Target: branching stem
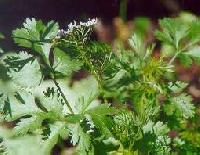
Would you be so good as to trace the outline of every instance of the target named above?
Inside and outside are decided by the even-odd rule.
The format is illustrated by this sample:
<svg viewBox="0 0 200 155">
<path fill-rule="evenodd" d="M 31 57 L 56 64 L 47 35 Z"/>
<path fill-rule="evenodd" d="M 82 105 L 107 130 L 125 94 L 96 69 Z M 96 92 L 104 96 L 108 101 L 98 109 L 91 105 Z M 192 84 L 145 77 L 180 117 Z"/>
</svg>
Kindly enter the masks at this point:
<svg viewBox="0 0 200 155">
<path fill-rule="evenodd" d="M 92 74 L 93 74 L 97 81 L 100 89 L 101 89 L 102 86 L 101 81 L 101 80 L 93 65 L 88 59 L 85 54 L 82 46 L 81 48 L 79 48 L 80 53 L 82 58 L 86 64 L 90 69 Z"/>
<path fill-rule="evenodd" d="M 174 62 L 177 57 L 181 52 L 182 51 L 178 51 L 171 59 L 169 62 L 169 66 L 170 65 Z"/>
</svg>

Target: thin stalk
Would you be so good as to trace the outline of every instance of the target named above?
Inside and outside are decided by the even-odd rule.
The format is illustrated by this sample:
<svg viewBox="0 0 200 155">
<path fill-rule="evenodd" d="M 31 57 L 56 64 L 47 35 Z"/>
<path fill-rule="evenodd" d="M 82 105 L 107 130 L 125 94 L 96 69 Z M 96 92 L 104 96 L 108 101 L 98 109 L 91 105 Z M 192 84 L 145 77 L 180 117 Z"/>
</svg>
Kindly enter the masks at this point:
<svg viewBox="0 0 200 155">
<path fill-rule="evenodd" d="M 129 0 L 121 0 L 120 3 L 120 16 L 123 20 L 124 21 L 128 20 L 127 19 L 127 1 Z"/>
<path fill-rule="evenodd" d="M 54 83 L 61 95 L 64 100 L 64 101 L 68 108 L 71 113 L 74 114 L 74 113 L 69 103 L 61 89 L 57 81 L 55 80 L 54 75 L 51 75 L 51 79 Z M 53 68 L 48 64 L 46 62 L 43 56 L 42 55 L 40 56 L 41 60 L 45 66 L 51 70 L 51 73 L 53 73 Z"/>
<path fill-rule="evenodd" d="M 84 60 L 84 61 L 90 69 L 92 74 L 93 74 L 96 79 L 98 83 L 98 85 L 101 90 L 102 87 L 101 80 L 93 65 L 87 58 L 85 55 L 83 48 L 84 47 L 80 48 L 79 49 L 81 56 Z"/>
<path fill-rule="evenodd" d="M 54 83 L 58 89 L 58 91 L 59 91 L 61 95 L 64 100 L 64 101 L 68 108 L 71 113 L 74 114 L 74 113 L 69 103 L 61 89 L 57 81 L 53 78 L 52 79 Z"/>
<path fill-rule="evenodd" d="M 181 52 L 182 51 L 178 51 L 171 59 L 168 64 L 170 65 L 174 62 L 176 58 Z"/>
<path fill-rule="evenodd" d="M 179 54 L 184 51 L 188 50 L 189 48 L 193 46 L 197 43 L 198 43 L 198 40 L 196 40 L 187 45 L 183 48 L 180 50 L 177 49 L 178 52 L 173 56 L 169 63 L 171 65 Z"/>
</svg>

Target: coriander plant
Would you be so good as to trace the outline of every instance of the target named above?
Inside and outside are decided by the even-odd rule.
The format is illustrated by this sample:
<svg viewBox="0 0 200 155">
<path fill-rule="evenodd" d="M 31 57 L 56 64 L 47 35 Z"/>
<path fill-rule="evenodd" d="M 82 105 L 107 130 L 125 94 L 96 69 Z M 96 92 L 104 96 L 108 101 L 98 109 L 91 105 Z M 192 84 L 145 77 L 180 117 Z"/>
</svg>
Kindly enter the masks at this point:
<svg viewBox="0 0 200 155">
<path fill-rule="evenodd" d="M 160 29 L 156 31 L 155 35 L 162 46 L 170 47 L 172 55 L 163 55 L 154 58 L 153 52 L 156 45 L 147 45 L 138 34 L 133 34 L 129 41 L 129 47 L 125 48 L 121 46 L 114 50 L 107 44 L 95 41 L 90 37 L 94 26 L 98 19 L 92 19 L 85 22 L 73 22 L 69 24 L 67 30 L 59 29 L 58 23 L 51 21 L 46 24 L 39 20 L 27 18 L 21 27 L 13 31 L 12 37 L 17 45 L 22 49 L 18 52 L 1 53 L 0 64 L 0 118 L 1 122 L 0 135 L 0 153 L 8 155 L 41 155 L 52 154 L 52 150 L 55 146 L 63 148 L 64 143 L 69 142 L 68 146 L 74 148 L 73 154 L 86 155 L 157 155 L 200 154 L 200 126 L 190 129 L 187 124 L 199 118 L 190 95 L 185 91 L 188 84 L 176 79 L 175 66 L 177 59 L 184 63 L 191 64 L 200 58 L 199 46 L 200 38 L 200 21 L 184 22 L 180 19 L 160 19 Z M 73 77 L 80 72 L 85 74 L 80 80 Z"/>
</svg>

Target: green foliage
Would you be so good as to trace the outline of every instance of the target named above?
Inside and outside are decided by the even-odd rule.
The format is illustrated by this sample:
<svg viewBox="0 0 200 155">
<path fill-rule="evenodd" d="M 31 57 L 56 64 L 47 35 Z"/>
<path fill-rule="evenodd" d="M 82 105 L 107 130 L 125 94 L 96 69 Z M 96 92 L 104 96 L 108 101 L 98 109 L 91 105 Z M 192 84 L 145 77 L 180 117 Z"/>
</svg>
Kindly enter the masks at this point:
<svg viewBox="0 0 200 155">
<path fill-rule="evenodd" d="M 75 154 L 85 155 L 90 154 L 145 154 L 166 155 L 175 153 L 190 154 L 198 154 L 199 146 L 199 141 L 189 136 L 194 133 L 199 137 L 198 132 L 189 130 L 186 127 L 188 119 L 198 118 L 195 112 L 195 107 L 192 103 L 192 98 L 184 92 L 187 84 L 180 81 L 175 82 L 168 78 L 168 74 L 174 74 L 174 60 L 177 58 L 186 63 L 191 65 L 191 61 L 199 58 L 198 49 L 199 37 L 194 35 L 198 32 L 198 21 L 185 22 L 183 25 L 181 19 L 164 19 L 159 22 L 162 30 L 157 31 L 156 35 L 163 45 L 167 45 L 172 49 L 173 57 L 168 61 L 166 57 L 155 58 L 153 55 L 154 45 L 146 45 L 140 36 L 135 34 L 129 40 L 129 49 L 118 47 L 115 53 L 110 46 L 99 42 L 95 42 L 90 39 L 90 35 L 93 27 L 97 20 L 93 19 L 86 22 L 75 23 L 70 23 L 67 30 L 59 30 L 58 23 L 51 21 L 46 25 L 40 21 L 34 19 L 26 19 L 22 27 L 13 31 L 13 37 L 16 44 L 28 50 L 16 53 L 3 54 L 0 60 L 0 67 L 1 71 L 0 80 L 0 119 L 2 123 L 14 123 L 12 129 L 0 128 L 0 135 L 1 139 L 0 148 L 1 153 L 10 155 L 17 154 L 39 154 L 43 155 L 50 154 L 55 145 L 59 147 L 63 146 L 63 141 L 68 140 L 76 149 Z M 84 71 L 88 76 L 78 80 L 72 77 L 80 71 Z M 170 136 L 170 132 L 176 132 L 181 134 L 174 137 Z"/>
<path fill-rule="evenodd" d="M 198 43 L 200 40 L 199 35 L 200 31 L 199 30 L 200 26 L 200 22 L 198 18 L 189 14 L 186 13 L 181 15 L 175 19 L 165 18 L 161 20 L 160 19 L 160 24 L 162 31 L 156 31 L 156 35 L 158 39 L 162 42 L 163 48 L 164 46 L 162 53 L 166 53 L 168 49 L 168 56 L 173 56 L 173 57 L 170 62 L 171 63 L 176 59 L 174 58 L 179 58 L 181 62 L 182 63 L 186 66 L 192 65 L 193 61 L 194 61 L 198 63 L 199 62 L 199 58 L 198 49 L 199 48 Z M 186 16 L 190 16 L 190 19 L 187 17 Z"/>
</svg>

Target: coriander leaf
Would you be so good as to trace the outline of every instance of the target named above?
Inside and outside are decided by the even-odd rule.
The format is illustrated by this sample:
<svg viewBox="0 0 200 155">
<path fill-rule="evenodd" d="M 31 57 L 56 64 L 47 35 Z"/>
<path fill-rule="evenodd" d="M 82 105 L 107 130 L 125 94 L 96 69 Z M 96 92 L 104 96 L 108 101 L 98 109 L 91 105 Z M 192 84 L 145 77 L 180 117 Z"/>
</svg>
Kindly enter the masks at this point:
<svg viewBox="0 0 200 155">
<path fill-rule="evenodd" d="M 153 133 L 153 126 L 156 124 L 150 120 L 143 126 L 143 132 L 146 133 Z"/>
<path fill-rule="evenodd" d="M 165 18 L 159 21 L 162 31 L 156 31 L 156 36 L 159 40 L 171 45 L 172 45 L 177 49 L 179 48 L 179 44 L 182 39 L 187 36 L 188 32 L 189 26 L 185 24 L 180 22 L 180 21 L 176 19 Z"/>
<path fill-rule="evenodd" d="M 9 81 L 0 80 L 0 111 L 5 115 L 9 114 L 11 117 L 12 115 L 11 102 L 12 99 L 15 98 L 16 94 L 16 92 L 20 92 L 21 91 L 21 87 L 20 89 L 14 82 L 7 80 Z"/>
<path fill-rule="evenodd" d="M 22 103 L 20 99 L 19 101 L 16 97 L 17 96 L 12 96 L 8 99 L 10 99 L 10 104 L 12 111 L 12 117 L 8 117 L 7 115 L 6 119 L 8 121 L 10 121 L 18 119 L 24 116 L 28 116 L 29 114 L 29 116 L 35 114 L 39 112 L 41 112 L 41 111 L 37 106 L 35 102 L 34 96 L 31 95 L 33 94 L 23 91 L 19 92 L 18 92 L 21 97 L 22 98 L 24 103 Z"/>
<path fill-rule="evenodd" d="M 51 151 L 54 146 L 55 145 L 57 144 L 60 137 L 65 138 L 66 138 L 67 135 L 68 137 L 69 132 L 65 123 L 63 122 L 55 122 L 55 123 L 50 125 L 50 133 L 46 140 L 43 141 L 44 147 L 44 154 L 51 154 Z"/>
<path fill-rule="evenodd" d="M 59 27 L 58 23 L 54 22 L 55 21 L 51 21 L 47 23 L 47 25 L 44 30 L 42 34 L 42 37 L 41 37 L 43 40 L 48 39 L 54 39 L 58 32 L 59 28 Z"/>
<path fill-rule="evenodd" d="M 77 152 L 80 152 L 82 154 L 86 154 L 91 151 L 91 140 L 89 134 L 84 132 L 82 127 L 78 124 L 74 124 L 76 125 L 71 125 L 70 127 L 70 131 L 72 135 L 71 140 L 72 144 L 74 145 L 78 144 L 77 147 Z"/>
<path fill-rule="evenodd" d="M 139 35 L 134 34 L 134 36 L 133 34 L 130 40 L 129 38 L 129 43 L 134 50 L 136 54 L 140 56 L 141 57 L 143 57 L 145 53 L 145 47 L 142 40 Z"/>
<path fill-rule="evenodd" d="M 187 86 L 188 84 L 184 82 L 178 81 L 174 82 L 176 83 L 169 82 L 169 84 L 168 88 L 175 93 L 179 93 L 183 91 Z"/>
<path fill-rule="evenodd" d="M 192 102 L 192 100 L 191 96 L 187 95 L 183 93 L 184 94 L 179 95 L 181 96 L 174 97 L 172 101 L 172 105 L 173 105 L 177 112 L 177 115 L 180 116 L 184 117 L 185 118 L 189 118 L 193 117 L 195 113 L 194 111 L 195 107 L 194 106 L 191 102 Z"/>
<path fill-rule="evenodd" d="M 109 116 L 117 114 L 118 110 L 112 107 L 111 107 L 107 104 L 101 104 L 94 108 L 87 110 L 89 111 L 84 112 L 91 117 L 92 122 L 96 128 L 98 128 L 100 133 L 106 137 L 107 137 L 111 134 L 109 130 L 109 128 L 111 128 L 112 123 L 110 122 L 108 117 L 106 116 Z"/>
<path fill-rule="evenodd" d="M 2 58 L 5 65 L 9 70 L 8 74 L 12 79 L 12 81 L 19 85 L 23 87 L 34 87 L 40 84 L 40 83 L 42 79 L 42 74 L 40 70 L 40 66 L 37 60 L 32 57 L 32 55 L 30 55 L 25 52 L 21 52 L 18 54 L 8 54 L 6 55 Z"/>
<path fill-rule="evenodd" d="M 23 25 L 24 27 L 20 29 L 15 29 L 17 30 L 13 31 L 13 36 L 15 43 L 17 43 L 19 46 L 31 48 L 35 49 L 36 51 L 40 50 L 39 48 L 42 43 L 47 43 L 57 35 L 58 29 L 58 24 L 52 21 L 49 22 L 46 26 L 40 21 L 36 21 L 36 19 L 35 18 L 29 19 L 31 18 L 27 18 L 24 23 Z"/>
<path fill-rule="evenodd" d="M 24 23 L 24 27 L 19 29 L 14 30 L 13 32 L 13 36 L 15 43 L 16 43 L 20 46 L 25 47 L 32 48 L 37 51 L 40 51 L 40 33 L 42 30 L 43 32 L 45 28 L 42 22 L 41 21 L 37 21 L 33 18 L 31 19 L 27 18 Z"/>
<path fill-rule="evenodd" d="M 79 114 L 87 110 L 97 106 L 98 104 L 99 106 L 99 101 L 97 100 L 95 100 L 97 96 L 98 92 L 98 84 L 94 77 L 91 76 L 87 78 L 75 83 L 74 84 L 72 88 L 72 93 L 74 96 L 74 101 L 73 99 L 72 103 L 74 107 L 74 111 Z"/>
<path fill-rule="evenodd" d="M 19 54 L 15 53 L 9 53 L 3 56 L 2 58 L 2 62 L 4 65 L 6 67 L 10 69 L 12 69 L 18 71 L 23 67 L 24 67 L 24 65 L 30 61 L 34 60 L 33 56 L 24 51 L 20 51 L 22 52 L 17 53 Z"/>
<path fill-rule="evenodd" d="M 28 118 L 24 118 L 20 119 L 20 123 L 19 121 L 16 126 L 15 126 L 13 130 L 15 135 L 24 135 L 30 132 L 34 132 L 35 131 L 41 126 L 42 122 L 43 121 L 41 117 L 35 115 L 35 116 Z"/>
<path fill-rule="evenodd" d="M 150 120 L 150 121 L 147 122 L 147 124 L 143 126 L 143 132 L 146 133 L 151 133 L 151 134 L 153 133 L 157 136 L 161 136 L 165 135 L 169 132 L 169 128 L 162 122 L 159 122 L 161 121 L 155 123 Z"/>
<path fill-rule="evenodd" d="M 26 154 L 30 155 L 41 154 L 41 153 L 43 150 L 42 145 L 37 145 L 41 143 L 41 141 L 40 137 L 36 136 L 29 136 L 28 135 L 24 136 L 15 138 L 8 138 L 4 139 L 3 143 L 3 147 L 5 148 L 4 154 L 7 155 L 19 155 Z"/>
<path fill-rule="evenodd" d="M 56 73 L 66 76 L 68 76 L 72 74 L 74 72 L 79 70 L 82 65 L 82 63 L 81 62 L 77 60 L 73 60 L 63 51 L 57 48 L 55 48 L 54 51 L 54 62 L 53 67 Z"/>
<path fill-rule="evenodd" d="M 27 18 L 24 23 L 23 25 L 24 27 L 13 31 L 13 36 L 15 43 L 16 43 L 20 46 L 30 48 L 38 53 L 42 56 L 43 56 L 46 62 L 47 63 L 49 64 L 48 58 L 49 60 L 50 47 L 52 46 L 51 44 L 56 36 L 59 28 L 58 23 L 51 21 L 45 26 L 42 22 L 43 21 L 36 21 L 35 17 L 31 19 Z"/>
<path fill-rule="evenodd" d="M 24 66 L 20 71 L 16 71 L 11 69 L 9 73 L 9 75 L 15 83 L 23 87 L 34 87 L 40 84 L 42 77 L 41 71 L 40 70 L 40 66 L 37 61 L 38 60 L 33 60 L 35 61 L 29 62 L 25 65 Z"/>
<path fill-rule="evenodd" d="M 198 46 L 197 46 L 193 48 L 187 52 L 184 53 L 184 54 L 193 58 L 200 58 L 200 47 Z"/>
<path fill-rule="evenodd" d="M 7 129 L 7 128 L 0 127 L 0 140 L 1 138 L 0 145 L 0 154 L 7 155 L 11 155 L 16 154 L 14 155 L 31 154 L 29 155 L 41 154 L 42 150 L 43 152 L 42 145 L 37 145 L 40 144 L 41 144 L 41 137 L 39 136 L 28 136 L 30 135 L 15 137 L 14 138 L 13 133 L 11 129 Z M 26 148 L 28 147 L 29 149 Z"/>
<path fill-rule="evenodd" d="M 179 59 L 180 57 L 180 61 L 184 66 L 188 67 L 192 65 L 193 64 L 193 60 L 192 57 L 191 57 L 188 55 L 184 53 L 180 53 L 178 57 Z"/>
<path fill-rule="evenodd" d="M 189 23 L 189 27 L 190 27 L 188 36 L 189 36 L 191 42 L 195 42 L 200 41 L 200 36 L 199 38 L 200 32 L 200 23 L 199 19 L 194 19 L 193 21 Z"/>
<path fill-rule="evenodd" d="M 158 136 L 166 135 L 169 131 L 169 127 L 168 129 L 167 125 L 163 124 L 163 122 L 156 122 L 156 123 L 153 127 L 153 129 L 154 133 Z"/>
<path fill-rule="evenodd" d="M 109 115 L 113 115 L 117 113 L 117 109 L 114 108 L 109 106 L 109 104 L 102 104 L 98 106 L 90 109 L 85 112 L 86 113 L 92 115 L 99 115 L 104 116 Z"/>
</svg>

